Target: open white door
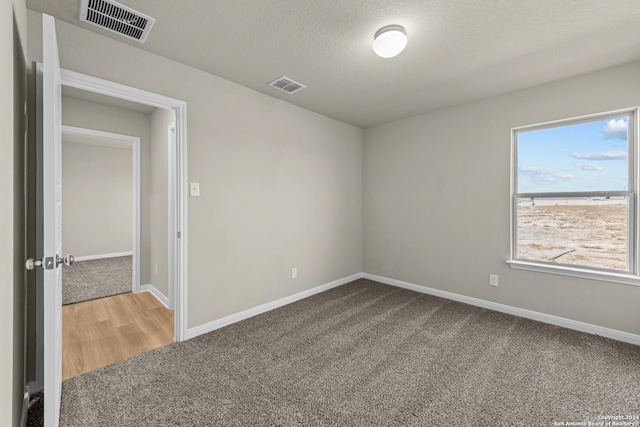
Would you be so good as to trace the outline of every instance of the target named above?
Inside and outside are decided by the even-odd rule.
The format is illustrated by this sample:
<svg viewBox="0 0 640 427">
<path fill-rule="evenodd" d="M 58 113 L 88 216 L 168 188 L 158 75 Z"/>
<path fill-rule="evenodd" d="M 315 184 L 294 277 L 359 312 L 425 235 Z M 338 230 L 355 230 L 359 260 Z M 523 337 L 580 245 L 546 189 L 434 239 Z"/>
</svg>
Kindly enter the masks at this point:
<svg viewBox="0 0 640 427">
<path fill-rule="evenodd" d="M 60 265 L 62 252 L 61 238 L 62 234 L 61 198 L 61 78 L 54 17 L 43 14 L 42 115 L 42 193 L 43 248 L 44 256 L 43 260 L 44 277 L 43 286 L 44 314 L 43 318 L 44 324 L 44 382 L 45 404 L 44 409 L 45 427 L 57 427 L 59 422 L 62 379 L 62 270 Z"/>
</svg>

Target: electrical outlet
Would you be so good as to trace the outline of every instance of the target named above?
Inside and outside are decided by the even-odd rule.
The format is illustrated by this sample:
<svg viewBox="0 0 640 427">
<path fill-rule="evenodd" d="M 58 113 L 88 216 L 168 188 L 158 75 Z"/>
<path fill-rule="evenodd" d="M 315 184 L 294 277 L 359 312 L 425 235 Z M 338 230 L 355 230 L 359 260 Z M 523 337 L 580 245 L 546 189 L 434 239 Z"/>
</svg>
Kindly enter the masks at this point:
<svg viewBox="0 0 640 427">
<path fill-rule="evenodd" d="M 292 268 L 291 273 L 291 277 L 292 279 L 296 279 L 298 275 L 297 268 Z"/>
<path fill-rule="evenodd" d="M 489 285 L 498 287 L 499 286 L 499 282 L 498 275 L 492 274 L 490 274 L 489 277 Z"/>
</svg>

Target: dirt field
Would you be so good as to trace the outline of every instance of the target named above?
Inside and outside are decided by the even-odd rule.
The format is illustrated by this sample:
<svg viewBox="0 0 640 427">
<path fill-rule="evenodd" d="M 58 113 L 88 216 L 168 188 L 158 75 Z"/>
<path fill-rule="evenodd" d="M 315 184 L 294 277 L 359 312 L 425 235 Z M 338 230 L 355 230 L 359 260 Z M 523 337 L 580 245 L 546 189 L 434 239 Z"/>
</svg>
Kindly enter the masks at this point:
<svg viewBox="0 0 640 427">
<path fill-rule="evenodd" d="M 518 259 L 543 260 L 561 264 L 582 265 L 611 269 L 626 270 L 627 246 L 626 236 L 627 230 L 627 206 L 623 203 L 614 203 L 610 204 L 560 205 L 518 205 Z M 572 252 L 559 256 L 563 253 L 572 250 Z"/>
</svg>

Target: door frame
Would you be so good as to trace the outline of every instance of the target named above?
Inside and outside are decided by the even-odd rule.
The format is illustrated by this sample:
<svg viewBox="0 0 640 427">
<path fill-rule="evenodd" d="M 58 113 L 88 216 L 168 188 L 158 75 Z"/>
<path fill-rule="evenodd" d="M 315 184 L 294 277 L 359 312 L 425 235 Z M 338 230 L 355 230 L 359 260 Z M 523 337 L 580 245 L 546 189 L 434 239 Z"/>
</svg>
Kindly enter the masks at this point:
<svg viewBox="0 0 640 427">
<path fill-rule="evenodd" d="M 61 84 L 68 86 L 163 109 L 170 109 L 175 111 L 176 138 L 176 151 L 172 162 L 175 166 L 176 192 L 175 215 L 173 219 L 173 224 L 176 235 L 174 240 L 175 244 L 175 274 L 176 280 L 174 292 L 175 299 L 174 326 L 174 338 L 175 342 L 184 341 L 187 337 L 187 287 L 188 279 L 187 250 L 188 246 L 187 207 L 186 189 L 187 183 L 187 103 L 180 100 L 76 72 L 62 69 L 61 74 Z"/>
<path fill-rule="evenodd" d="M 90 138 L 105 139 L 120 141 L 132 144 L 133 178 L 133 212 L 133 227 L 132 242 L 133 246 L 132 267 L 132 292 L 136 293 L 140 292 L 140 228 L 141 224 L 140 217 L 141 208 L 140 203 L 140 137 L 114 133 L 91 129 L 66 125 L 62 125 L 62 136 L 67 135 L 82 136 Z"/>
<path fill-rule="evenodd" d="M 177 275 L 176 277 L 177 254 L 175 249 L 177 245 L 177 231 L 175 227 L 176 210 L 177 204 L 176 202 L 179 191 L 175 184 L 176 180 L 176 162 L 171 159 L 177 155 L 176 144 L 176 124 L 174 120 L 167 128 L 168 164 L 168 187 L 167 191 L 168 197 L 168 242 L 169 246 L 168 255 L 168 288 L 169 308 L 175 310 L 176 291 Z"/>
</svg>

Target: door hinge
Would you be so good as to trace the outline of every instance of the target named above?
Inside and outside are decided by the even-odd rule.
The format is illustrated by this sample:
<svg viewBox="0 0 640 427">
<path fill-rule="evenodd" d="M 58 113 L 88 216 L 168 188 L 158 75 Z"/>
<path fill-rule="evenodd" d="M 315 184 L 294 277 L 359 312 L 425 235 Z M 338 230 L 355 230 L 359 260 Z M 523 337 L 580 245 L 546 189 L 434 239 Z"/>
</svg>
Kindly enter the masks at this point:
<svg viewBox="0 0 640 427">
<path fill-rule="evenodd" d="M 177 238 L 181 238 L 181 233 L 179 230 L 177 233 Z"/>
<path fill-rule="evenodd" d="M 50 270 L 54 268 L 54 257 L 47 257 L 40 260 L 36 260 L 33 258 L 29 258 L 25 263 L 25 268 L 28 270 L 33 270 L 37 267 L 41 267 L 46 270 Z"/>
</svg>

